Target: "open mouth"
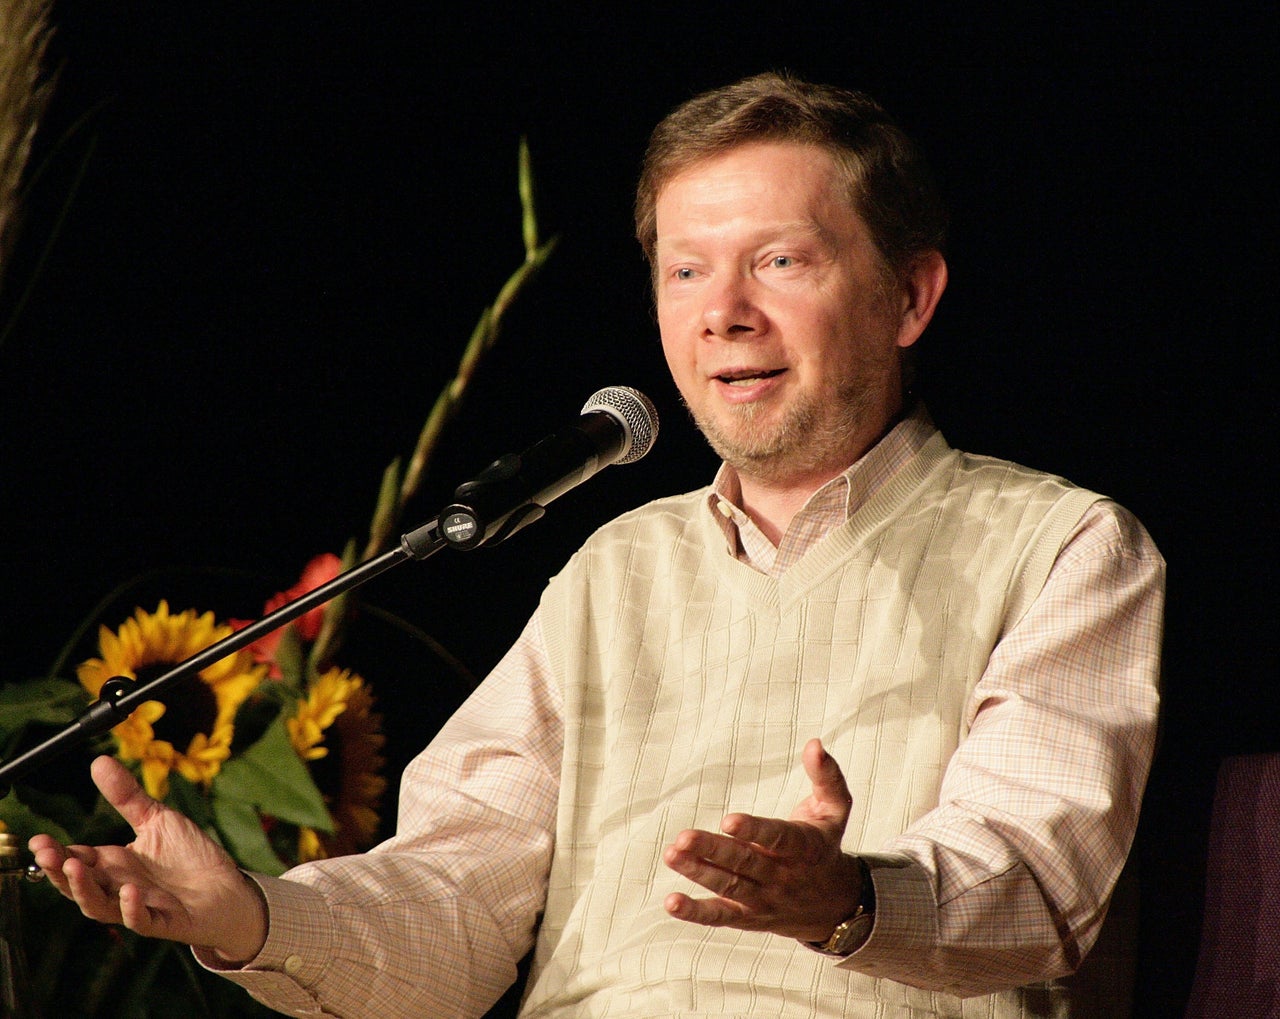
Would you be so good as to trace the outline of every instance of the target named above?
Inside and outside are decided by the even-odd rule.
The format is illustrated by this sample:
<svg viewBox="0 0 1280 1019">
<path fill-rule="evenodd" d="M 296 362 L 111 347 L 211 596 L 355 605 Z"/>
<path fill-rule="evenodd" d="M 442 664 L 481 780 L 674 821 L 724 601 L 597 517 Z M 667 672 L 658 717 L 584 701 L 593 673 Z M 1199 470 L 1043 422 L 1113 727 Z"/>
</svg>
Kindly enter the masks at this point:
<svg viewBox="0 0 1280 1019">
<path fill-rule="evenodd" d="M 774 377 L 781 374 L 786 369 L 775 369 L 773 370 L 746 370 L 729 372 L 717 375 L 717 380 L 732 386 L 748 386 L 762 380 Z"/>
</svg>

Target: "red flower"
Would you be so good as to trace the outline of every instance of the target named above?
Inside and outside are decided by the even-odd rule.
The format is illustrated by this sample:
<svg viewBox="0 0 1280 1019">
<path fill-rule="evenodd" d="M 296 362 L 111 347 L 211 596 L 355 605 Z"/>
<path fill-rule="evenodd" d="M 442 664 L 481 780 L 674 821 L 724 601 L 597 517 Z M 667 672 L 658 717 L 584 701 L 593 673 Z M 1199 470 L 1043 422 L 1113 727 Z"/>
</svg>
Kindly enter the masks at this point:
<svg viewBox="0 0 1280 1019">
<path fill-rule="evenodd" d="M 298 582 L 290 588 L 271 597 L 264 606 L 265 616 L 335 578 L 341 571 L 341 559 L 330 553 L 324 553 L 315 557 L 306 565 Z M 271 632 L 247 646 L 256 661 L 270 663 L 269 677 L 275 679 L 282 679 L 282 672 L 275 658 L 285 626 Z M 303 641 L 313 641 L 318 637 L 322 626 L 325 604 L 308 611 L 286 626 L 292 626 Z M 228 620 L 233 629 L 238 630 L 250 624 L 251 620 Z"/>
<path fill-rule="evenodd" d="M 267 601 L 263 612 L 268 614 L 334 579 L 341 571 L 341 559 L 330 553 L 324 553 L 315 557 L 306 565 L 297 584 L 285 591 L 277 594 Z M 308 611 L 292 623 L 303 640 L 314 641 L 320 633 L 325 606 L 321 605 Z"/>
</svg>

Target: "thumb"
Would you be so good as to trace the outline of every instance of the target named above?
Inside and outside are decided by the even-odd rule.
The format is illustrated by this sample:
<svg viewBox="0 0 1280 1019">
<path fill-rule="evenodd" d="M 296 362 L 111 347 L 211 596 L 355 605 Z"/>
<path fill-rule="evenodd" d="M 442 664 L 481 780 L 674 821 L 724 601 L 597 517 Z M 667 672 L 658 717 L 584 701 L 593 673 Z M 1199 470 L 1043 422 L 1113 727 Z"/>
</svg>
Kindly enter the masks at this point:
<svg viewBox="0 0 1280 1019">
<path fill-rule="evenodd" d="M 824 820 L 840 826 L 841 831 L 848 820 L 852 804 L 852 798 L 839 765 L 825 749 L 820 739 L 813 738 L 805 746 L 801 756 L 806 774 L 812 784 L 812 804 L 815 813 Z"/>
<path fill-rule="evenodd" d="M 107 801 L 116 809 L 136 833 L 163 806 L 144 792 L 129 770 L 113 757 L 104 755 L 94 759 L 90 769 L 93 781 Z"/>
</svg>

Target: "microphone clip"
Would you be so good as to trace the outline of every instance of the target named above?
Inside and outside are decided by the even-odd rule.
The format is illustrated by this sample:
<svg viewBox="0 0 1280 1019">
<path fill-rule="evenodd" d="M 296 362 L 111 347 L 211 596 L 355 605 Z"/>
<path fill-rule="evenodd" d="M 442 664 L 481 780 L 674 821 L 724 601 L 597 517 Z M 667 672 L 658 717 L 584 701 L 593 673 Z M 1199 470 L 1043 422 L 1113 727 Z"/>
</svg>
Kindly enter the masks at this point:
<svg viewBox="0 0 1280 1019">
<path fill-rule="evenodd" d="M 454 502 L 445 507 L 438 515 L 436 529 L 438 537 L 455 549 L 470 550 L 485 545 L 497 545 L 525 526 L 541 518 L 545 513 L 545 507 L 528 500 L 527 486 L 522 479 L 523 457 L 517 454 L 508 454 L 496 460 L 472 479 L 459 486 L 454 493 Z M 496 520 L 491 519 L 495 507 L 506 507 L 518 502 L 515 509 L 501 511 Z"/>
</svg>

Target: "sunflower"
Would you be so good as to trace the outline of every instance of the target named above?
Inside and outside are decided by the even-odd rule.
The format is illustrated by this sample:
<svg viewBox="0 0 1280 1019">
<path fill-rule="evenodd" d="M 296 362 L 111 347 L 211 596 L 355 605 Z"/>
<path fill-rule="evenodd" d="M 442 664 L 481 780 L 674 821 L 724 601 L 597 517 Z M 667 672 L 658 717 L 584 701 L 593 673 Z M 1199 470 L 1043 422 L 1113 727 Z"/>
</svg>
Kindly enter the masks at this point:
<svg viewBox="0 0 1280 1019">
<path fill-rule="evenodd" d="M 236 710 L 265 677 L 267 667 L 255 664 L 251 655 L 243 649 L 177 682 L 164 701 L 147 700 L 112 730 L 122 760 L 141 762 L 144 787 L 151 796 L 162 800 L 168 790 L 170 772 L 175 769 L 191 782 L 209 785 L 230 754 Z M 90 658 L 77 668 L 78 680 L 95 697 L 107 679 L 124 675 L 146 683 L 232 633 L 231 627 L 217 624 L 211 612 L 198 615 L 194 609 L 171 616 L 168 604 L 162 600 L 154 614 L 140 609 L 115 632 L 104 626 L 99 628 L 99 658 Z"/>
<path fill-rule="evenodd" d="M 337 791 L 324 794 L 334 822 L 334 834 L 328 835 L 303 826 L 298 833 L 298 857 L 300 862 L 359 852 L 372 844 L 379 826 L 378 808 L 387 783 L 380 773 L 385 761 L 380 751 L 386 740 L 381 731 L 381 716 L 372 711 L 373 698 L 364 679 L 348 670 L 333 667 L 316 678 L 294 714 L 286 723 L 294 748 L 307 764 L 320 789 Z"/>
</svg>

